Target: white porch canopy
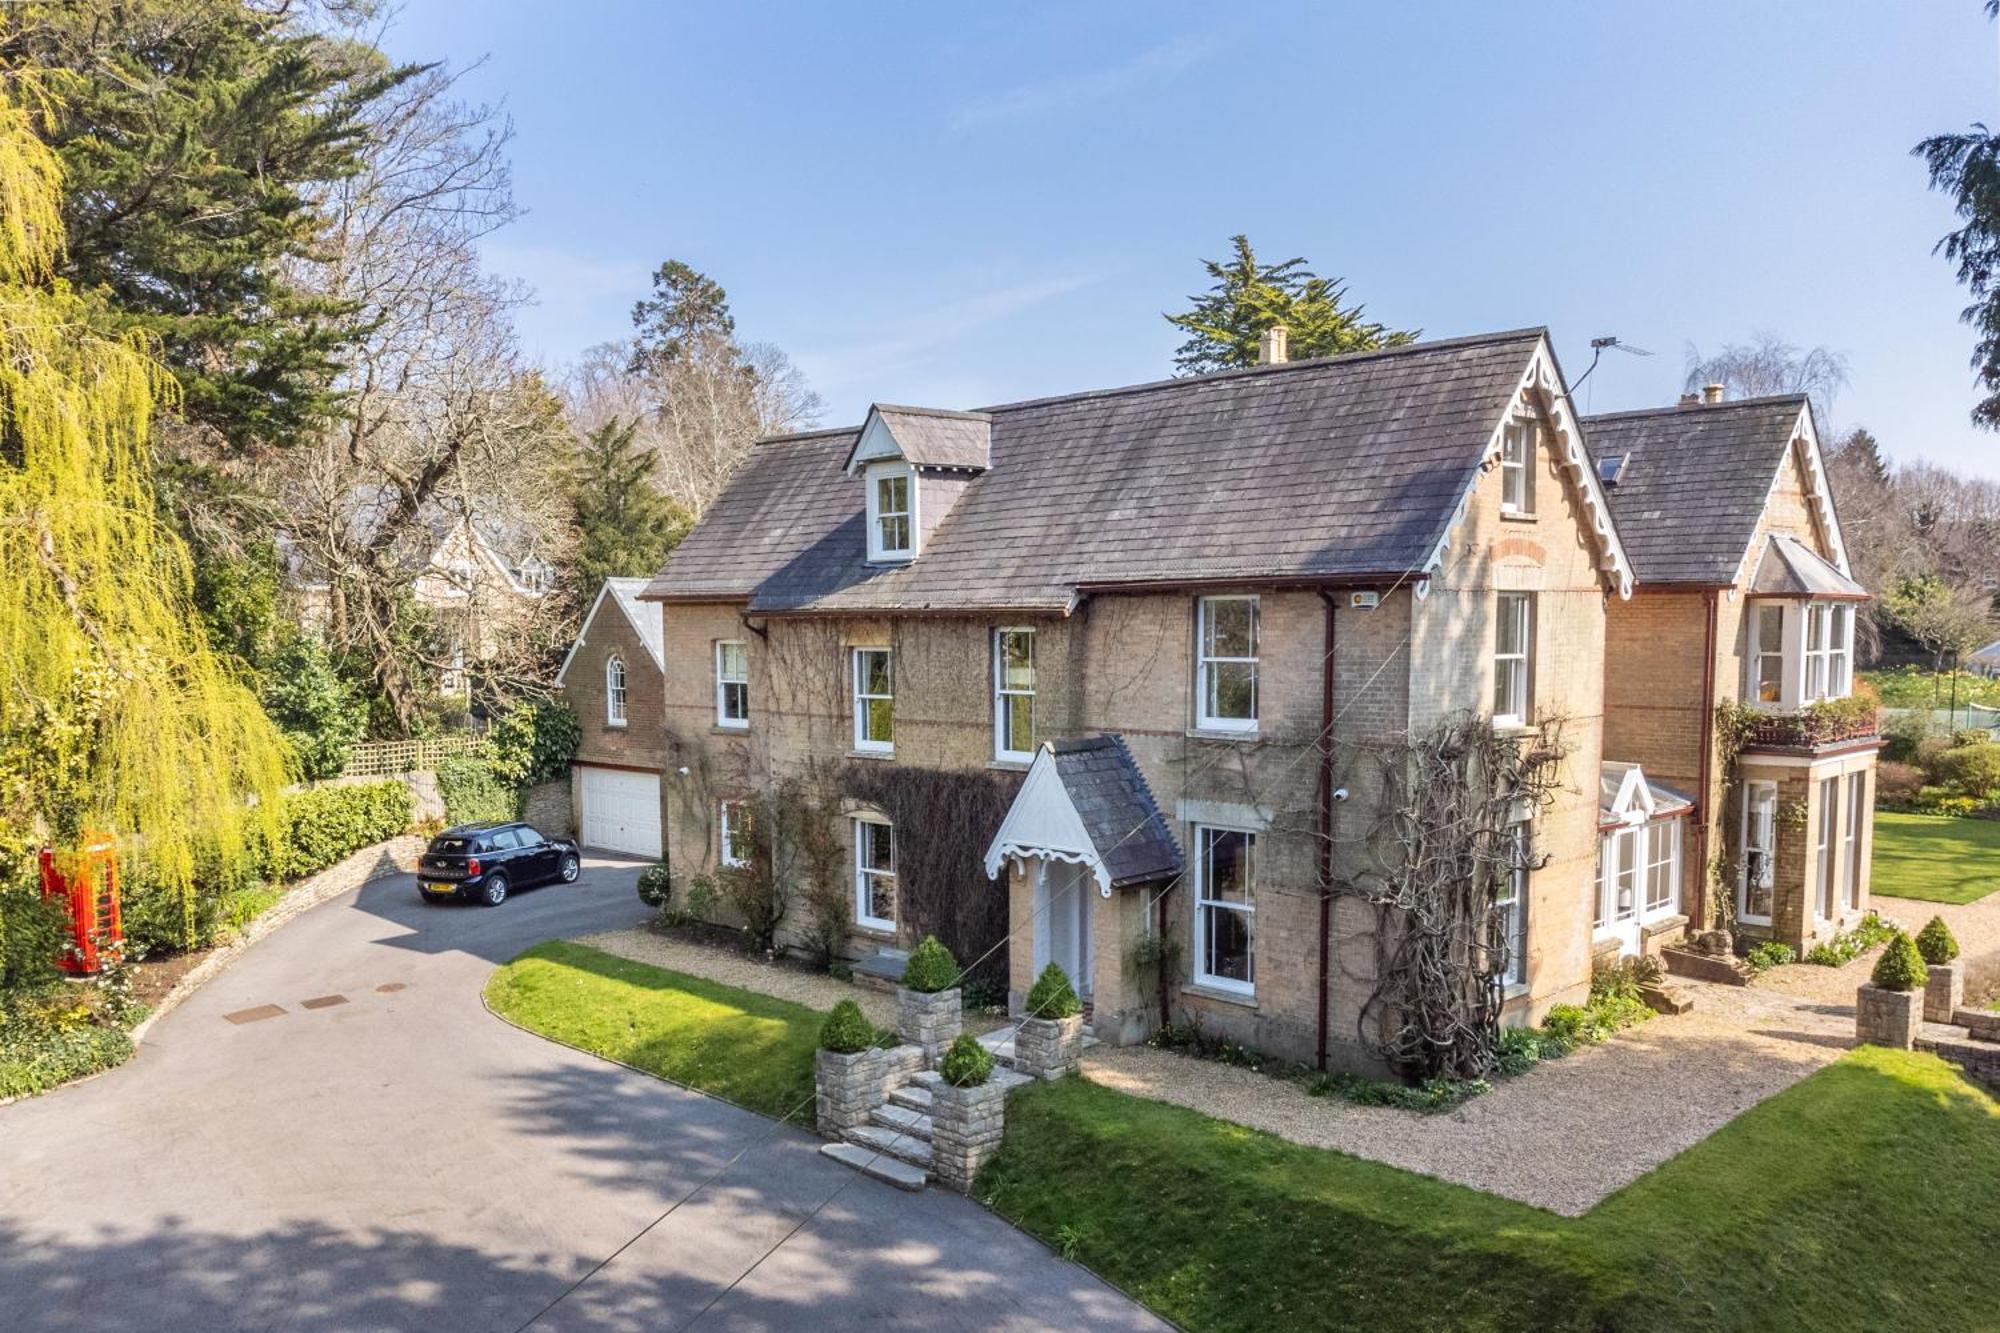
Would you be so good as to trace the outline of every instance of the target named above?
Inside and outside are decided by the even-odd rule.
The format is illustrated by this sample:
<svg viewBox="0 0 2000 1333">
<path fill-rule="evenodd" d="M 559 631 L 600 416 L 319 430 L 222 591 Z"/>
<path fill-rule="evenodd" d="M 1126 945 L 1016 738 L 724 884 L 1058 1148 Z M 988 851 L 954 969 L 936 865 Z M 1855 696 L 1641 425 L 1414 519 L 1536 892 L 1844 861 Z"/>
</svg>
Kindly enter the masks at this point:
<svg viewBox="0 0 2000 1333">
<path fill-rule="evenodd" d="M 1007 859 L 1038 859 L 1062 861 L 1091 868 L 1102 896 L 1111 896 L 1111 875 L 1059 773 L 1052 748 L 1045 744 L 1038 752 L 1007 815 L 986 852 L 985 869 L 990 879 L 997 878 Z"/>
<path fill-rule="evenodd" d="M 1154 881 L 1180 872 L 1181 854 L 1134 760 L 1121 739 L 1111 734 L 1047 742 L 1040 748 L 1002 824 L 986 851 L 985 869 L 995 879 L 1008 859 L 1058 861 L 1089 868 L 1104 898 L 1118 888 Z"/>
</svg>

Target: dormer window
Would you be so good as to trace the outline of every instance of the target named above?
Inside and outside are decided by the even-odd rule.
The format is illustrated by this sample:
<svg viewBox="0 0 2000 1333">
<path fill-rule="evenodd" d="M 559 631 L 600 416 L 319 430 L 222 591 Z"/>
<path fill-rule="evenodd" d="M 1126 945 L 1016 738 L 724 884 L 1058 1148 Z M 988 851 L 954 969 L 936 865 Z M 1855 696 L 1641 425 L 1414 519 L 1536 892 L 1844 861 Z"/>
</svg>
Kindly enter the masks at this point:
<svg viewBox="0 0 2000 1333">
<path fill-rule="evenodd" d="M 1511 420 L 1503 427 L 1501 453 L 1502 494 L 1501 505 L 1502 513 L 1528 515 L 1534 511 L 1534 491 L 1536 424 L 1530 417 Z"/>
<path fill-rule="evenodd" d="M 868 504 L 869 559 L 876 561 L 906 561 L 916 555 L 916 526 L 914 478 L 908 465 L 882 464 L 868 469 Z"/>
</svg>

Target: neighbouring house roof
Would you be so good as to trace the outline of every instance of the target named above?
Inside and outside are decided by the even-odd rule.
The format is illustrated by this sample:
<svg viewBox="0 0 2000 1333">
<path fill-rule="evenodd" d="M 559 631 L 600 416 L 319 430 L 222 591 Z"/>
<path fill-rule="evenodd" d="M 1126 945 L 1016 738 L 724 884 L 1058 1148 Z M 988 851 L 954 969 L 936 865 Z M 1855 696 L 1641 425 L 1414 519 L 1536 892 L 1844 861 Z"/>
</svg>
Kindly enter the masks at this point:
<svg viewBox="0 0 2000 1333">
<path fill-rule="evenodd" d="M 1600 824 L 1638 823 L 1686 813 L 1694 808 L 1692 796 L 1647 778 L 1638 764 L 1604 761 L 1601 766 L 1600 787 Z"/>
<path fill-rule="evenodd" d="M 914 561 L 893 566 L 866 563 L 863 489 L 845 471 L 861 432 L 851 429 L 786 436 L 759 444 L 645 593 L 661 600 L 744 600 L 752 612 L 870 612 L 1005 608 L 1064 611 L 1092 587 L 1281 579 L 1387 581 L 1429 570 L 1522 388 L 1562 397 L 1543 330 L 1530 329 L 1016 403 L 974 414 L 990 422 L 990 468 L 971 479 Z M 1593 535 L 1622 581 L 1628 573 L 1595 476 L 1578 447 L 1572 470 L 1593 511 Z"/>
<path fill-rule="evenodd" d="M 608 604 L 616 607 L 630 625 L 657 669 L 664 671 L 663 619 L 656 608 L 639 601 L 649 580 L 628 577 L 607 579 L 594 600 L 556 677 L 557 685 L 562 683 L 578 651 L 585 645 L 600 614 Z"/>
<path fill-rule="evenodd" d="M 1807 397 L 1796 394 L 1584 417 L 1585 441 L 1598 463 L 1600 477 L 1617 479 L 1606 488 L 1619 533 L 1641 585 L 1678 584 L 1717 587 L 1732 585 L 1739 578 L 1775 480 L 1795 439 L 1806 440 L 1808 486 L 1841 567 L 1846 563 L 1829 492 L 1824 485 Z"/>
<path fill-rule="evenodd" d="M 1113 734 L 1048 742 L 1039 751 L 985 857 L 988 877 L 997 877 L 1006 860 L 1016 857 L 1052 859 L 1089 866 L 1104 891 L 1157 880 L 1180 873 L 1183 863 L 1178 845 L 1123 740 Z"/>
<path fill-rule="evenodd" d="M 1969 663 L 1986 664 L 2000 663 L 2000 641 L 1995 641 L 1984 646 L 1974 652 L 1967 655 L 1965 660 Z"/>
<path fill-rule="evenodd" d="M 855 455 L 874 427 L 886 433 L 881 446 L 918 467 L 984 470 L 990 466 L 991 417 L 984 413 L 971 413 L 883 404 L 873 405 L 849 452 L 845 467 L 851 471 L 856 461 Z"/>
<path fill-rule="evenodd" d="M 443 553 L 462 526 L 476 549 L 486 554 L 520 597 L 543 597 L 553 581 L 554 567 L 537 549 L 541 539 L 533 525 L 483 511 L 468 512 L 455 500 L 429 502 L 419 511 L 408 535 L 393 554 L 408 570 L 441 566 Z M 347 491 L 344 504 L 348 540 L 360 546 L 369 542 L 399 501 L 393 487 L 358 483 Z M 282 529 L 276 536 L 286 574 L 294 584 L 306 586 L 323 585 L 326 571 Z"/>
<path fill-rule="evenodd" d="M 1766 543 L 1755 569 L 1749 589 L 1751 596 L 1867 600 L 1870 596 L 1862 587 L 1794 537 L 1784 534 L 1773 534 Z"/>
</svg>

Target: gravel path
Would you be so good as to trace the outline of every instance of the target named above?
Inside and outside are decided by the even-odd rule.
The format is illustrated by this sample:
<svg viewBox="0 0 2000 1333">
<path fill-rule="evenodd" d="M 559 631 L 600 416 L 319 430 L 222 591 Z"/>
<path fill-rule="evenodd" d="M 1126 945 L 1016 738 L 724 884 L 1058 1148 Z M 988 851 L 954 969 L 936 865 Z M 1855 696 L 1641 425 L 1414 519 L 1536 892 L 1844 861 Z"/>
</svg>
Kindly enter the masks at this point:
<svg viewBox="0 0 2000 1333">
<path fill-rule="evenodd" d="M 1746 988 L 1679 982 L 1695 995 L 1695 1008 L 1683 1016 L 1654 1018 L 1606 1042 L 1507 1080 L 1452 1112 L 1428 1115 L 1311 1097 L 1296 1085 L 1252 1072 L 1145 1047 L 1097 1047 L 1083 1059 L 1083 1076 L 1125 1092 L 1187 1107 L 1310 1146 L 1334 1149 L 1501 1195 L 1572 1217 L 1701 1140 L 1744 1111 L 1836 1059 L 1853 1043 L 1853 995 L 1873 966 L 1872 952 L 1839 969 L 1800 965 L 1776 968 Z M 1880 910 L 1914 931 L 1940 909 L 1959 938 L 1973 987 L 1981 976 L 2000 981 L 2000 893 L 1981 903 L 1955 907 L 1885 899 Z"/>
</svg>

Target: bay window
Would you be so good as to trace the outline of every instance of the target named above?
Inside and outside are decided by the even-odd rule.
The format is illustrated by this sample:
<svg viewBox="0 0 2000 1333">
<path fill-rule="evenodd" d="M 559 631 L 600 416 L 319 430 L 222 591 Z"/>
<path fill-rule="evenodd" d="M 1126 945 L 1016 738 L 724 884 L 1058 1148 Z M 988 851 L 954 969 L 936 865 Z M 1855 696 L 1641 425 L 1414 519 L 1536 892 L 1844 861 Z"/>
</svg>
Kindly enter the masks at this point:
<svg viewBox="0 0 2000 1333">
<path fill-rule="evenodd" d="M 1741 852 L 1737 906 L 1739 920 L 1755 924 L 1769 924 L 1772 917 L 1775 881 L 1777 784 L 1769 781 L 1747 781 L 1743 784 L 1739 844 Z"/>
<path fill-rule="evenodd" d="M 1752 695 L 1758 702 L 1775 705 L 1781 703 L 1784 691 L 1784 608 L 1782 604 L 1767 603 L 1754 605 L 1752 612 L 1752 643 L 1751 647 Z"/>
<path fill-rule="evenodd" d="M 1197 825 L 1194 830 L 1195 856 L 1195 980 L 1198 984 L 1248 995 L 1254 993 L 1254 939 L 1253 854 L 1255 835 L 1245 831 Z"/>
<path fill-rule="evenodd" d="M 1602 831 L 1600 843 L 1600 869 L 1594 927 L 1599 935 L 1616 933 L 1678 912 L 1681 868 L 1681 817 L 1670 817 Z"/>
</svg>

